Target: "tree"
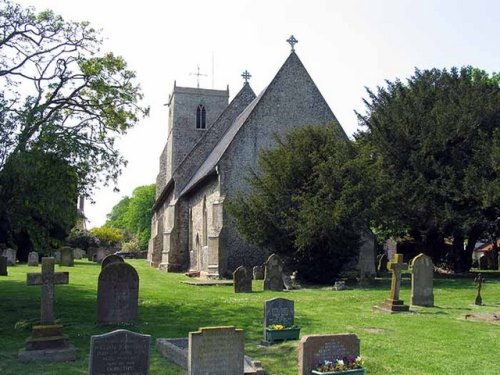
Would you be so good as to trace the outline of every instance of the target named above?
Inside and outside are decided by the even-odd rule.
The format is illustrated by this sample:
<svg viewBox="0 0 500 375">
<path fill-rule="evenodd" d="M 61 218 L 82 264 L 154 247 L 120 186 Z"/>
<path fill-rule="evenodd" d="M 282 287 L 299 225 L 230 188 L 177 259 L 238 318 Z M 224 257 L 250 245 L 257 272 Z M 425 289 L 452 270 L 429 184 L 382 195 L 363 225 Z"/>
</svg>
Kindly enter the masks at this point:
<svg viewBox="0 0 500 375">
<path fill-rule="evenodd" d="M 112 228 L 105 225 L 104 226 L 93 228 L 90 231 L 91 234 L 95 236 L 98 240 L 100 245 L 104 247 L 114 247 L 120 244 L 123 239 L 123 234 L 121 230 L 116 228 Z"/>
<path fill-rule="evenodd" d="M 470 267 L 472 249 L 477 240 L 483 236 L 488 223 L 500 216 L 499 174 L 494 162 L 494 139 L 498 139 L 498 129 L 500 125 L 500 88 L 497 82 L 482 71 L 468 67 L 460 69 L 453 68 L 449 71 L 435 69 L 421 71 L 417 69 L 414 75 L 404 83 L 398 80 L 387 83 L 386 87 L 379 87 L 376 92 L 368 90 L 369 100 L 364 100 L 367 108 L 366 114 L 358 114 L 359 123 L 366 128 L 355 137 L 370 145 L 379 168 L 373 182 L 384 183 L 385 187 L 383 200 L 390 203 L 379 209 L 376 221 L 381 228 L 410 235 L 420 243 L 421 250 L 430 253 L 436 260 L 445 260 L 453 266 L 456 271 L 465 271 Z M 445 237 L 453 240 L 452 253 L 442 254 L 439 244 Z M 469 241 L 464 252 L 464 239 Z"/>
<path fill-rule="evenodd" d="M 357 258 L 361 231 L 368 227 L 369 205 L 362 203 L 371 193 L 366 181 L 370 163 L 369 155 L 356 145 L 342 139 L 332 126 L 312 126 L 290 131 L 283 141 L 277 140 L 278 148 L 262 151 L 259 157 L 259 171 L 253 171 L 248 180 L 252 191 L 246 196 L 240 195 L 228 203 L 230 213 L 234 216 L 238 230 L 246 240 L 256 245 L 266 247 L 284 257 L 289 266 L 299 270 L 300 274 L 311 281 L 330 282 L 336 278 L 346 263 Z"/>
</svg>

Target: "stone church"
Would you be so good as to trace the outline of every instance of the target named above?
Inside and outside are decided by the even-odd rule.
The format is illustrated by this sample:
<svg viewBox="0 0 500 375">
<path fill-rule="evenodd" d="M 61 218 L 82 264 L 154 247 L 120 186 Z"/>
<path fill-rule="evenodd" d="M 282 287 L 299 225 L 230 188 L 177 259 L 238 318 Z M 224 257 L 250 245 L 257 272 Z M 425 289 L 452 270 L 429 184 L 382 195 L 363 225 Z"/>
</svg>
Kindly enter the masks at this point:
<svg viewBox="0 0 500 375">
<path fill-rule="evenodd" d="M 302 63 L 294 49 L 295 40 L 292 36 L 288 41 L 292 47 L 290 54 L 268 86 L 257 97 L 248 82 L 249 75 L 246 71 L 242 76 L 246 78 L 243 87 L 229 103 L 229 90 L 217 90 L 174 86 L 168 102 L 169 114 L 167 142 L 160 157 L 160 167 L 156 183 L 156 200 L 153 208 L 152 233 L 149 243 L 148 258 L 150 265 L 165 271 L 198 271 L 202 277 L 213 278 L 227 276 L 240 265 L 251 266 L 262 264 L 266 256 L 265 250 L 248 244 L 238 234 L 224 204 L 239 191 L 245 192 L 249 189 L 245 180 L 251 168 L 256 168 L 259 150 L 275 146 L 275 135 L 281 138 L 291 129 L 312 124 L 334 124 L 345 134 L 336 118 Z"/>
</svg>

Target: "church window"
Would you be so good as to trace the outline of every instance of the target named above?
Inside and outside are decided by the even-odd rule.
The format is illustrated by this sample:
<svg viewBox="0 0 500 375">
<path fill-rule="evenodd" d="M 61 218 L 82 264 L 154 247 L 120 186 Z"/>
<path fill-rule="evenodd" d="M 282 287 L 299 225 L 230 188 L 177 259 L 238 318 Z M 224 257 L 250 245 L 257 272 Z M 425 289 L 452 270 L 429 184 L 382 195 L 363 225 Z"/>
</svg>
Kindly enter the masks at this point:
<svg viewBox="0 0 500 375">
<path fill-rule="evenodd" d="M 206 197 L 204 197 L 203 202 L 203 219 L 202 246 L 207 246 L 208 242 L 207 240 L 208 238 L 208 219 L 206 201 Z"/>
<path fill-rule="evenodd" d="M 206 129 L 206 110 L 204 106 L 205 105 L 200 104 L 197 109 L 196 118 L 196 128 L 199 129 Z"/>
</svg>

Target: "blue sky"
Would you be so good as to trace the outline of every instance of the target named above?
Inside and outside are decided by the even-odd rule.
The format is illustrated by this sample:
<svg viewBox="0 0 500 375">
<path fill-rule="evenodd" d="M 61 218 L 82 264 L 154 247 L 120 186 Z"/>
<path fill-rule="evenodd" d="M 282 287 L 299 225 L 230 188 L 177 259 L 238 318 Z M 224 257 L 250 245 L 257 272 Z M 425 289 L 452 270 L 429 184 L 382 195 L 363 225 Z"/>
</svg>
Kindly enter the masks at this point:
<svg viewBox="0 0 500 375">
<path fill-rule="evenodd" d="M 329 0 L 187 0 L 169 1 L 90 0 L 80 1 L 56 0 L 19 0 L 22 5 L 33 5 L 39 10 L 49 8 L 69 19 L 90 21 L 96 28 L 101 28 L 106 39 L 104 49 L 122 55 L 137 74 L 145 95 L 145 103 L 151 106 L 151 115 L 117 143 L 129 163 L 118 183 L 119 193 L 114 193 L 111 187 L 98 189 L 93 197 L 97 204 L 85 206 L 91 226 L 103 225 L 107 214 L 123 195 L 129 195 L 136 186 L 153 183 L 158 172 L 158 158 L 166 140 L 167 109 L 164 105 L 176 79 L 179 86 L 196 86 L 196 78 L 191 75 L 199 64 L 202 73 L 209 75 L 200 79 L 200 87 L 224 89 L 229 84 L 231 95 L 235 95 L 242 86 L 241 74 L 246 68 L 252 75 L 250 83 L 256 93 L 260 92 L 271 80 L 289 53 L 289 46 L 285 41 L 292 33 L 299 40 L 296 51 L 347 133 L 352 134 L 358 128 L 354 110 L 363 111 L 362 97 L 366 97 L 365 86 L 374 89 L 386 80 L 405 79 L 413 74 L 415 67 L 422 69 L 472 65 L 490 72 L 500 71 L 500 51 L 498 47 L 500 1 L 485 1 Z"/>
</svg>

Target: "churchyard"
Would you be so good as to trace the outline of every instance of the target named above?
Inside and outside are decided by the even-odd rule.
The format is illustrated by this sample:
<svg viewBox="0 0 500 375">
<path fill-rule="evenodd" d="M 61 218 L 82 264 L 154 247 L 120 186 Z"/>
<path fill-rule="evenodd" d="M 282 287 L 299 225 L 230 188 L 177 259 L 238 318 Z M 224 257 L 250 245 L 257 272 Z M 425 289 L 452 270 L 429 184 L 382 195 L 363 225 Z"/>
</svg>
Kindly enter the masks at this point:
<svg viewBox="0 0 500 375">
<path fill-rule="evenodd" d="M 190 332 L 201 341 L 199 327 L 235 326 L 239 342 L 243 333 L 245 354 L 261 362 L 267 374 L 297 374 L 298 368 L 297 354 L 300 340 L 289 341 L 262 346 L 265 303 L 275 298 L 282 298 L 293 301 L 294 324 L 300 328 L 300 336 L 348 333 L 355 334 L 359 340 L 361 356 L 365 359 L 366 374 L 499 374 L 500 345 L 497 345 L 500 329 L 498 322 L 472 321 L 464 316 L 479 313 L 492 315 L 500 311 L 500 274 L 494 271 L 482 273 L 486 280 L 481 289 L 482 306 L 474 305 L 477 289 L 473 281 L 474 276 L 457 278 L 434 277 L 434 307 L 411 306 L 410 312 L 391 314 L 379 311 L 373 311 L 373 307 L 388 299 L 391 283 L 389 276 L 378 279 L 369 287 L 335 291 L 332 287 L 304 285 L 302 289 L 282 292 L 263 290 L 263 280 L 253 280 L 251 293 L 236 293 L 232 285 L 197 286 L 180 283 L 189 279 L 182 274 L 162 273 L 149 267 L 145 260 L 125 260 L 137 270 L 139 278 L 139 299 L 136 324 L 132 325 L 97 325 L 97 289 L 101 265 L 85 260 L 75 260 L 73 267 L 55 265 L 55 272 L 69 272 L 69 283 L 55 285 L 55 323 L 62 324 L 71 344 L 76 348 L 76 360 L 72 362 L 52 363 L 21 363 L 18 359 L 18 352 L 32 332 L 31 325 L 40 321 L 40 284 L 27 286 L 27 273 L 41 272 L 41 268 L 29 267 L 23 264 L 8 268 L 8 275 L 1 278 L 0 309 L 2 313 L 0 324 L 0 374 L 88 374 L 91 336 L 102 335 L 121 328 L 152 337 L 150 352 L 150 374 L 183 374 L 184 370 L 162 357 L 155 349 L 156 338 L 187 338 Z M 398 298 L 411 305 L 410 275 L 404 271 Z M 278 301 L 280 305 L 289 308 L 290 303 Z M 94 338 L 96 348 L 100 348 L 98 338 Z"/>
</svg>

